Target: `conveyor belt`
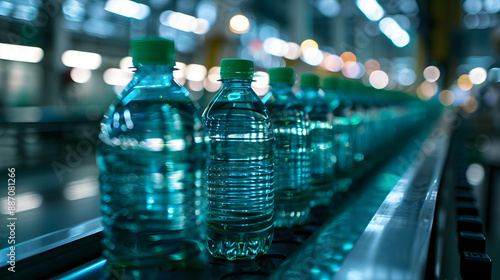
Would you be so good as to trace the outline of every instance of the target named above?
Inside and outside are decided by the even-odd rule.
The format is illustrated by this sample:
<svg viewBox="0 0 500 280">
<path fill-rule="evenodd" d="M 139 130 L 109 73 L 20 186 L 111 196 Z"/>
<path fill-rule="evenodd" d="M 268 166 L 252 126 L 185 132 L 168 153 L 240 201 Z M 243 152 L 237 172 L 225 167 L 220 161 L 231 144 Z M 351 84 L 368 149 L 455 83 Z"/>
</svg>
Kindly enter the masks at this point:
<svg viewBox="0 0 500 280">
<path fill-rule="evenodd" d="M 136 275 L 149 279 L 259 279 L 267 278 L 280 279 L 321 279 L 325 277 L 339 279 L 358 277 L 352 279 L 385 279 L 384 275 L 395 275 L 402 278 L 412 274 L 417 279 L 421 279 L 424 272 L 439 178 L 446 155 L 449 133 L 446 122 L 441 121 L 435 127 L 423 131 L 405 143 L 396 155 L 383 162 L 372 172 L 359 171 L 362 175 L 347 193 L 338 195 L 329 207 L 313 209 L 312 217 L 304 227 L 293 229 L 277 229 L 270 251 L 264 256 L 253 261 L 243 261 L 231 262 L 213 259 L 203 252 L 195 259 L 176 267 L 161 267 L 153 269 L 115 272 L 115 277 L 121 278 Z M 19 245 L 17 250 L 31 253 L 19 259 L 19 267 L 29 264 L 39 268 L 20 270 L 13 279 L 30 279 L 36 273 L 61 279 L 103 279 L 106 269 L 106 261 L 99 256 L 100 220 L 96 219 L 75 227 L 42 237 Z M 65 253 L 67 260 L 56 263 L 50 258 Z M 44 249 L 32 250 L 36 244 L 44 244 Z M 78 260 L 78 255 L 86 256 Z M 5 255 L 4 249 L 0 254 Z"/>
</svg>

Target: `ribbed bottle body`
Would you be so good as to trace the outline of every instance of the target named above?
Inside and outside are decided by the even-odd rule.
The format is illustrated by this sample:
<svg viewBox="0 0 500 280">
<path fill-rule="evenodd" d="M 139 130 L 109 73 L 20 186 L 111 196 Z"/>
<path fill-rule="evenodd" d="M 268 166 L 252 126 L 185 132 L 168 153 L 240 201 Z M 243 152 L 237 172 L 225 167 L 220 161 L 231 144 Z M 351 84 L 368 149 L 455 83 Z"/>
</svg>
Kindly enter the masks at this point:
<svg viewBox="0 0 500 280">
<path fill-rule="evenodd" d="M 221 90 L 209 105 L 204 114 L 203 118 L 210 144 L 210 151 L 207 169 L 207 189 L 206 193 L 207 205 L 207 219 L 206 246 L 209 252 L 215 257 L 231 260 L 240 259 L 252 259 L 267 252 L 271 243 L 274 230 L 273 226 L 274 202 L 274 166 L 273 147 L 274 139 L 270 117 L 264 105 L 250 88 L 250 81 L 246 82 L 224 84 Z"/>
<path fill-rule="evenodd" d="M 281 85 L 273 85 L 273 89 L 268 94 L 272 96 L 267 100 L 265 104 L 270 113 L 273 124 L 275 139 L 275 195 L 275 225 L 278 227 L 290 227 L 303 224 L 310 212 L 309 202 L 310 198 L 309 188 L 310 174 L 310 166 L 308 134 L 304 109 L 299 100 L 294 96 L 290 86 Z"/>
<path fill-rule="evenodd" d="M 333 114 L 330 108 L 316 90 L 308 89 L 301 91 L 305 105 L 305 110 L 309 120 L 308 128 L 309 134 L 310 148 L 311 180 L 310 184 L 311 196 L 311 206 L 324 206 L 329 204 L 335 192 L 335 184 L 334 180 L 337 161 L 337 156 L 334 144 Z"/>
<path fill-rule="evenodd" d="M 111 106 L 101 124 L 100 144 L 98 148 L 97 159 L 100 171 L 101 210 L 104 226 L 103 253 L 108 260 L 118 266 L 142 266 L 155 265 L 174 260 L 182 260 L 200 251 L 201 245 L 201 202 L 204 162 L 203 157 L 204 149 L 202 124 L 197 109 L 189 99 L 186 91 L 173 81 L 171 75 L 147 74 L 159 70 L 158 69 L 141 69 L 149 73 L 138 73 L 121 98 Z"/>
</svg>

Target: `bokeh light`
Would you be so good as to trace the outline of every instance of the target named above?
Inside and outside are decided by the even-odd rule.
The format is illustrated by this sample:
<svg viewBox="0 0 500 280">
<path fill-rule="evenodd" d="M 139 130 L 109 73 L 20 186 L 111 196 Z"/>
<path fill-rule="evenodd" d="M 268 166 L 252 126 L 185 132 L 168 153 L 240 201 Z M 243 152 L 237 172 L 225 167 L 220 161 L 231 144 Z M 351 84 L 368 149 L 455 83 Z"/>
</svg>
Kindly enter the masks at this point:
<svg viewBox="0 0 500 280">
<path fill-rule="evenodd" d="M 70 75 L 71 79 L 76 83 L 85 83 L 89 81 L 91 77 L 91 70 L 82 68 L 73 68 L 72 70 L 71 68 Z"/>
<path fill-rule="evenodd" d="M 108 68 L 103 74 L 103 78 L 106 84 L 118 86 L 124 86 L 128 84 L 131 80 L 133 77 L 133 73 L 116 68 Z"/>
<path fill-rule="evenodd" d="M 364 64 L 364 68 L 366 73 L 369 75 L 374 71 L 379 70 L 381 69 L 379 62 L 373 59 L 368 59 Z"/>
<path fill-rule="evenodd" d="M 100 67 L 102 62 L 102 58 L 100 54 L 88 52 L 78 51 L 72 50 L 68 50 L 63 53 L 61 58 L 64 65 L 68 67 L 82 68 L 87 69 L 94 70 Z"/>
<path fill-rule="evenodd" d="M 410 42 L 410 38 L 408 33 L 404 30 L 400 26 L 397 21 L 390 17 L 386 17 L 379 21 L 379 28 L 385 36 L 386 36 L 392 41 L 394 45 L 401 48 L 405 46 Z"/>
<path fill-rule="evenodd" d="M 299 58 L 301 54 L 301 48 L 297 43 L 291 42 L 287 42 L 288 50 L 284 57 L 291 60 L 295 60 Z"/>
<path fill-rule="evenodd" d="M 439 100 L 441 104 L 445 106 L 449 106 L 452 105 L 455 99 L 455 96 L 453 92 L 449 90 L 444 90 L 439 93 Z"/>
<path fill-rule="evenodd" d="M 379 70 L 374 70 L 369 76 L 369 81 L 372 86 L 377 89 L 381 89 L 385 88 L 388 84 L 389 82 L 389 78 L 387 74 L 383 71 Z"/>
<path fill-rule="evenodd" d="M 475 163 L 469 165 L 466 171 L 466 178 L 468 182 L 469 183 L 474 186 L 477 186 L 481 184 L 484 179 L 485 175 L 485 171 L 482 165 Z"/>
<path fill-rule="evenodd" d="M 464 102 L 462 106 L 463 111 L 470 114 L 476 111 L 478 107 L 478 103 L 476 98 L 472 96 L 468 96 L 464 101 Z"/>
<path fill-rule="evenodd" d="M 210 24 L 207 20 L 202 18 L 197 18 L 196 21 L 195 27 L 193 29 L 193 33 L 200 35 L 206 34 L 209 30 L 210 28 Z"/>
<path fill-rule="evenodd" d="M 257 34 L 258 34 L 258 38 L 263 42 L 266 38 L 273 37 L 279 38 L 280 36 L 280 32 L 278 26 L 273 23 L 269 22 L 264 22 L 260 24 L 259 24 L 257 28 L 258 29 Z"/>
<path fill-rule="evenodd" d="M 326 54 L 322 63 L 322 66 L 326 69 L 333 72 L 337 72 L 341 71 L 343 66 L 343 62 L 341 58 L 339 56 L 331 54 Z"/>
<path fill-rule="evenodd" d="M 371 21 L 377 21 L 381 19 L 384 15 L 384 10 L 376 0 L 357 0 L 356 3 L 357 6 L 364 15 Z"/>
<path fill-rule="evenodd" d="M 281 57 L 284 56 L 288 53 L 288 43 L 285 41 L 277 38 L 272 37 L 266 38 L 263 43 L 263 50 L 272 55 Z"/>
<path fill-rule="evenodd" d="M 410 38 L 409 34 L 405 31 L 401 29 L 401 30 L 394 35 L 391 39 L 395 46 L 402 48 L 409 44 L 410 40 Z"/>
<path fill-rule="evenodd" d="M 463 3 L 463 7 L 464 11 L 468 14 L 478 14 L 482 9 L 482 4 L 480 0 L 465 0 Z"/>
<path fill-rule="evenodd" d="M 348 61 L 349 62 L 345 62 L 342 68 L 342 74 L 346 77 L 348 78 L 355 79 L 361 78 L 364 73 L 364 69 L 362 64 L 358 62 Z"/>
<path fill-rule="evenodd" d="M 133 70 L 134 65 L 133 64 L 133 60 L 131 56 L 128 56 L 124 57 L 120 60 L 119 65 L 120 69 L 125 70 L 123 71 L 128 71 L 132 72 Z"/>
<path fill-rule="evenodd" d="M 200 91 L 204 89 L 204 83 L 201 81 L 199 81 L 189 80 L 187 85 L 188 85 L 189 88 L 194 91 Z"/>
<path fill-rule="evenodd" d="M 261 71 L 256 71 L 254 76 L 254 80 L 251 85 L 253 90 L 258 94 L 256 95 L 262 96 L 266 94 L 269 90 L 269 77 L 268 73 Z"/>
<path fill-rule="evenodd" d="M 192 81 L 202 82 L 205 78 L 207 74 L 207 70 L 205 66 L 198 64 L 188 64 L 185 70 L 186 79 Z"/>
<path fill-rule="evenodd" d="M 211 92 L 215 92 L 219 90 L 222 84 L 220 81 L 220 67 L 216 66 L 214 66 L 208 71 L 208 75 L 206 79 L 204 81 L 204 86 L 207 91 Z"/>
<path fill-rule="evenodd" d="M 429 66 L 424 69 L 423 74 L 424 78 L 429 82 L 435 82 L 439 79 L 440 75 L 440 70 L 435 66 Z"/>
<path fill-rule="evenodd" d="M 196 8 L 196 16 L 203 19 L 207 20 L 210 25 L 212 25 L 216 22 L 217 18 L 217 7 L 214 2 L 213 2 L 209 0 L 204 0 L 199 2 Z"/>
<path fill-rule="evenodd" d="M 316 66 L 321 64 L 323 60 L 323 55 L 322 51 L 319 50 L 314 48 L 307 48 L 303 53 L 301 59 L 306 63 L 312 66 Z"/>
<path fill-rule="evenodd" d="M 342 59 L 344 63 L 346 63 L 350 61 L 355 62 L 357 61 L 355 54 L 351 52 L 347 51 L 343 53 L 340 56 Z"/>
<path fill-rule="evenodd" d="M 176 69 L 173 73 L 174 78 L 182 85 L 184 85 L 186 81 L 185 71 L 186 67 L 186 64 L 181 62 L 176 62 L 175 69 Z"/>
<path fill-rule="evenodd" d="M 162 24 L 169 27 L 186 32 L 192 32 L 200 35 L 204 34 L 208 32 L 210 28 L 210 23 L 208 19 L 202 18 L 197 18 L 193 16 L 178 12 L 170 11 L 165 11 L 161 13 L 159 19 Z"/>
<path fill-rule="evenodd" d="M 248 19 L 248 18 L 243 15 L 239 14 L 232 17 L 229 24 L 230 30 L 234 33 L 239 34 L 243 34 L 249 31 L 250 27 L 250 23 Z"/>
<path fill-rule="evenodd" d="M 37 63 L 41 61 L 44 56 L 44 52 L 41 48 L 21 45 L 9 44 L 0 43 L 0 59 L 15 61 L 19 61 L 33 63 Z M 1 4 L 10 3 L 8 2 L 4 1 L 0 3 L 0 7 Z M 67 66 L 70 67 L 79 67 L 77 66 Z"/>
<path fill-rule="evenodd" d="M 315 41 L 311 39 L 307 39 L 303 41 L 300 46 L 302 52 L 304 52 L 308 49 L 310 48 L 314 49 L 318 49 L 319 47 L 316 41 Z"/>
<path fill-rule="evenodd" d="M 317 8 L 320 13 L 327 17 L 335 17 L 340 12 L 341 8 L 337 0 L 318 0 L 316 6 Z"/>
<path fill-rule="evenodd" d="M 204 81 L 204 86 L 207 91 L 211 92 L 215 92 L 219 90 L 221 86 L 221 82 L 219 81 L 213 81 L 213 78 L 210 78 L 211 75 L 209 75 Z"/>
<path fill-rule="evenodd" d="M 485 69 L 481 67 L 477 67 L 469 71 L 469 78 L 472 83 L 476 85 L 478 85 L 482 83 L 486 80 L 487 76 L 487 73 Z"/>
<path fill-rule="evenodd" d="M 416 75 L 414 71 L 412 69 L 408 68 L 404 68 L 397 72 L 397 78 L 399 83 L 404 86 L 409 86 L 413 84 L 416 80 Z"/>
<path fill-rule="evenodd" d="M 421 85 L 423 90 L 427 92 L 432 96 L 436 94 L 438 90 L 438 85 L 436 83 L 432 83 L 427 81 L 423 81 Z"/>
<path fill-rule="evenodd" d="M 473 87 L 473 83 L 470 81 L 469 76 L 470 75 L 464 74 L 460 76 L 457 81 L 458 87 L 462 90 L 467 91 L 469 90 Z"/>
<path fill-rule="evenodd" d="M 143 4 L 128 0 L 108 0 L 105 5 L 104 9 L 109 12 L 117 14 L 126 17 L 133 18 L 138 20 L 142 20 L 148 17 L 150 13 L 150 9 L 148 5 Z"/>
<path fill-rule="evenodd" d="M 500 68 L 498 67 L 494 67 L 490 69 L 489 68 L 488 75 L 488 81 L 492 83 L 496 83 L 500 82 Z M 500 31 L 499 32 L 500 34 Z"/>
<path fill-rule="evenodd" d="M 186 68 L 186 64 L 182 62 L 176 62 L 175 67 L 175 69 L 179 70 L 179 72 L 185 73 L 184 72 Z"/>
<path fill-rule="evenodd" d="M 432 83 L 425 81 L 424 80 L 417 88 L 417 96 L 422 100 L 426 101 L 430 99 L 437 93 L 438 87 L 436 83 Z"/>
</svg>

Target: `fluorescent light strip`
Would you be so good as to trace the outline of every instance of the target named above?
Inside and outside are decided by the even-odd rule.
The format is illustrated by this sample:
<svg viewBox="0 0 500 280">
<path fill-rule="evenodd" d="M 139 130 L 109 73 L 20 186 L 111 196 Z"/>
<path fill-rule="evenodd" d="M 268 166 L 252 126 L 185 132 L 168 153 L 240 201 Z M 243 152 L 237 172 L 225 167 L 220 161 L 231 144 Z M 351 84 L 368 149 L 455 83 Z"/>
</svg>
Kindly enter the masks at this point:
<svg viewBox="0 0 500 280">
<path fill-rule="evenodd" d="M 34 63 L 38 63 L 43 59 L 44 53 L 42 49 L 37 47 L 26 46 L 0 43 L 0 59 L 15 61 Z"/>
<path fill-rule="evenodd" d="M 383 9 L 376 0 L 357 0 L 356 3 L 357 6 L 364 15 L 371 21 L 377 21 L 381 19 L 383 17 L 385 13 Z"/>
<path fill-rule="evenodd" d="M 92 70 L 99 68 L 102 62 L 102 56 L 96 53 L 87 52 L 72 50 L 66 50 L 62 55 L 62 61 L 65 66 L 70 67 L 87 69 Z"/>
<path fill-rule="evenodd" d="M 356 3 L 357 6 L 364 15 L 371 21 L 377 21 L 382 19 L 379 23 L 379 27 L 382 32 L 393 42 L 393 44 L 400 48 L 406 46 L 410 41 L 410 37 L 408 33 L 403 29 L 400 26 L 395 20 L 389 17 L 382 18 L 385 14 L 385 12 L 378 2 L 375 0 L 357 0 Z"/>
<path fill-rule="evenodd" d="M 71 183 L 63 189 L 63 196 L 68 200 L 76 200 L 85 198 L 95 196 L 99 194 L 99 182 L 94 178 L 89 178 L 81 180 L 75 181 Z"/>
<path fill-rule="evenodd" d="M 132 18 L 139 20 L 142 20 L 148 17 L 150 13 L 150 9 L 149 6 L 132 1 L 128 0 L 108 0 L 105 6 L 105 10 L 125 17 Z"/>
<path fill-rule="evenodd" d="M 197 18 L 193 16 L 178 12 L 170 11 L 170 10 L 162 13 L 159 19 L 162 24 L 181 31 L 188 32 L 192 32 L 196 34 L 202 35 L 208 32 L 210 28 L 210 23 L 205 19 L 201 18 Z"/>
<path fill-rule="evenodd" d="M 385 36 L 386 36 L 398 47 L 403 47 L 407 45 L 410 41 L 410 38 L 408 33 L 400 27 L 400 26 L 393 18 L 389 17 L 386 17 L 380 21 L 379 24 L 379 28 Z"/>
<path fill-rule="evenodd" d="M 14 196 L 15 202 L 15 209 L 14 213 L 17 213 L 37 208 L 41 206 L 43 201 L 43 197 L 39 194 L 34 192 L 29 192 L 21 194 Z M 10 214 L 10 210 L 8 208 L 9 204 L 8 203 L 8 197 L 4 197 L 0 199 L 0 205 L 2 214 Z"/>
</svg>

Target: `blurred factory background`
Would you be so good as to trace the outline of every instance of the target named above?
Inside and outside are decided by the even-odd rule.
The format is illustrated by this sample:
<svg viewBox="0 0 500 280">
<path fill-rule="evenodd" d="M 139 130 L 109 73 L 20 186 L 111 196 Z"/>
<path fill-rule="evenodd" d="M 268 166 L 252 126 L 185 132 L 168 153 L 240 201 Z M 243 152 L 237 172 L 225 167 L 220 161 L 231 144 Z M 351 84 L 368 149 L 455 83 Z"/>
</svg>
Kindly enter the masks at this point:
<svg viewBox="0 0 500 280">
<path fill-rule="evenodd" d="M 477 124 L 484 131 L 500 130 L 500 104 L 498 88 L 500 77 L 500 0 L 494 0 L 253 0 L 0 0 L 0 167 L 17 167 L 18 184 L 19 242 L 71 226 L 99 216 L 98 183 L 94 156 L 99 120 L 118 93 L 122 91 L 133 76 L 129 45 L 131 39 L 146 36 L 160 36 L 174 39 L 178 53 L 175 78 L 191 92 L 190 97 L 204 109 L 220 87 L 218 68 L 221 59 L 233 57 L 252 59 L 256 64 L 255 90 L 260 96 L 268 91 L 268 68 L 280 66 L 293 66 L 297 73 L 314 72 L 322 77 L 333 76 L 359 81 L 374 88 L 402 91 L 429 102 L 441 103 L 443 107 L 452 107 L 464 117 L 479 115 L 484 116 Z M 495 140 L 487 133 L 478 133 L 470 144 L 481 152 L 493 152 Z M 481 183 L 485 172 L 482 165 L 474 164 L 469 174 L 472 182 Z M 0 210 L 6 215 L 7 191 L 0 193 Z M 0 178 L 7 178 L 3 171 Z"/>
<path fill-rule="evenodd" d="M 3 108 L 23 108 L 22 114 L 7 109 L 1 116 L 7 121 L 28 120 L 45 121 L 53 108 L 56 112 L 82 116 L 89 120 L 98 120 L 116 93 L 121 91 L 132 77 L 128 45 L 130 39 L 150 35 L 174 38 L 178 52 L 177 79 L 192 92 L 192 98 L 203 104 L 211 98 L 220 85 L 217 79 L 217 67 L 221 58 L 238 57 L 255 60 L 258 72 L 254 86 L 260 94 L 267 90 L 267 68 L 279 66 L 293 66 L 300 72 L 313 71 L 323 75 L 333 74 L 352 79 L 360 79 L 363 83 L 379 88 L 416 92 L 421 99 L 438 98 L 446 106 L 459 106 L 469 104 L 468 110 L 472 111 L 476 93 L 483 83 L 499 81 L 500 73 L 495 57 L 494 44 L 499 44 L 499 35 L 494 36 L 494 27 L 498 26 L 500 3 L 495 0 L 448 0 L 444 1 L 390 0 L 365 0 L 351 1 L 329 0 L 286 1 L 236 0 L 152 0 L 135 2 L 130 0 L 28 0 L 6 0 L 0 2 L 0 75 L 2 79 L 0 103 Z"/>
</svg>

